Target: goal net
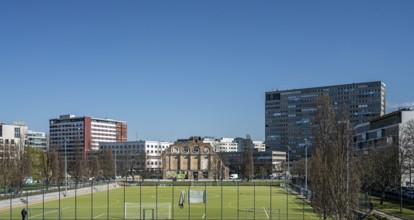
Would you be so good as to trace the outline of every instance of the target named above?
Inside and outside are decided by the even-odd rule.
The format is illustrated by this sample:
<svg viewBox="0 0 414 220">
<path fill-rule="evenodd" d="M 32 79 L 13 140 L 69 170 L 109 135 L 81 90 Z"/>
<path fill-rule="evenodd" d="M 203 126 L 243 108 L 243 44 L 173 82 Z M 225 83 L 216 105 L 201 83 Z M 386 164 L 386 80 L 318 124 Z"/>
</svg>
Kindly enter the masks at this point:
<svg viewBox="0 0 414 220">
<path fill-rule="evenodd" d="M 125 203 L 124 218 L 127 219 L 140 219 L 144 220 L 165 219 L 170 219 L 171 217 L 171 203 Z"/>
<path fill-rule="evenodd" d="M 28 208 L 27 214 L 28 218 L 28 220 L 47 219 L 61 219 L 63 216 L 62 211 L 58 208 Z"/>
<path fill-rule="evenodd" d="M 279 220 L 280 218 L 280 209 L 274 209 L 270 210 L 270 208 L 266 208 L 262 207 L 263 208 L 246 208 L 246 220 L 251 219 L 270 219 Z"/>
</svg>

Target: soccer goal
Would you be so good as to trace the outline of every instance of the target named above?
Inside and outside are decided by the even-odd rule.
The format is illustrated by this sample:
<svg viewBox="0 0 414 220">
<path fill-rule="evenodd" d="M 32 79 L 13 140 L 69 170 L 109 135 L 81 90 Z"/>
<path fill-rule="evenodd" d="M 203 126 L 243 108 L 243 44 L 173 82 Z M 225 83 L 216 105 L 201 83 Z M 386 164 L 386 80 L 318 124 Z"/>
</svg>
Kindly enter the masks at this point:
<svg viewBox="0 0 414 220">
<path fill-rule="evenodd" d="M 60 220 L 63 216 L 61 209 L 57 208 L 28 208 L 27 215 L 28 213 L 28 220 L 47 219 L 56 219 Z"/>
<path fill-rule="evenodd" d="M 274 209 L 270 210 L 270 208 L 267 208 L 263 207 L 261 208 L 246 208 L 246 220 L 253 219 L 269 219 L 280 220 L 280 209 Z"/>
<path fill-rule="evenodd" d="M 127 219 L 140 219 L 144 220 L 165 219 L 170 219 L 171 217 L 171 203 L 125 203 L 124 218 Z"/>
</svg>

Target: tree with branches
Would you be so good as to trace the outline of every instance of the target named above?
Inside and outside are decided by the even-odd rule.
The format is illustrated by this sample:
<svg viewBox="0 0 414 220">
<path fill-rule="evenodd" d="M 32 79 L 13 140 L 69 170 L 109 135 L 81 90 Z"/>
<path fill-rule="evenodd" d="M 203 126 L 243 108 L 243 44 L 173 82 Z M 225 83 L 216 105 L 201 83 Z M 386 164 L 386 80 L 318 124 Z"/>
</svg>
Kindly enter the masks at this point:
<svg viewBox="0 0 414 220">
<path fill-rule="evenodd" d="M 244 176 L 248 181 L 252 179 L 254 175 L 254 169 L 253 150 L 253 143 L 248 134 L 245 140 L 244 140 L 243 159 L 244 163 L 243 164 L 243 172 Z"/>
<path fill-rule="evenodd" d="M 315 211 L 320 214 L 323 219 L 333 218 L 336 219 L 350 219 L 354 217 L 354 210 L 358 205 L 358 195 L 360 186 L 359 182 L 358 169 L 352 146 L 352 130 L 346 116 L 345 109 L 336 113 L 333 106 L 331 104 L 329 96 L 324 95 L 317 98 L 317 110 L 314 116 L 312 133 L 314 138 L 314 151 L 311 159 L 310 180 L 311 187 L 314 194 L 311 199 Z"/>
</svg>

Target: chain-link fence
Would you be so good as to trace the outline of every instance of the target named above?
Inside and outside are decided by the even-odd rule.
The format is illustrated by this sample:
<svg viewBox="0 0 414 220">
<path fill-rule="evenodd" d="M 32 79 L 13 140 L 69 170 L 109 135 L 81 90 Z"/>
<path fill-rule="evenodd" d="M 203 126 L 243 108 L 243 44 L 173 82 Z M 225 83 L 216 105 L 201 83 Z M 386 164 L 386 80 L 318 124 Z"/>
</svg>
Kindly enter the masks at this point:
<svg viewBox="0 0 414 220">
<path fill-rule="evenodd" d="M 23 208 L 27 213 L 26 219 L 259 219 L 319 219 L 296 187 L 288 187 L 284 182 L 274 181 L 185 181 L 151 180 L 140 181 L 115 180 L 109 181 L 74 183 L 51 185 L 33 185 L 21 188 L 0 188 L 0 219 L 22 219 L 22 212 Z"/>
</svg>

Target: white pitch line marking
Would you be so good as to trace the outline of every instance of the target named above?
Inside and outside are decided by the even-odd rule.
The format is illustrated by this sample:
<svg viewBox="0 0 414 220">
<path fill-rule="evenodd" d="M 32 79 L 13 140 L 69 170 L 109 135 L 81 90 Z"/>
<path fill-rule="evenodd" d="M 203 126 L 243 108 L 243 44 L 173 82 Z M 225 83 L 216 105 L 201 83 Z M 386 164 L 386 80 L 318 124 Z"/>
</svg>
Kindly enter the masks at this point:
<svg viewBox="0 0 414 220">
<path fill-rule="evenodd" d="M 104 214 L 101 214 L 97 216 L 94 217 L 94 219 L 102 216 L 106 214 L 107 213 L 102 213 Z"/>
<path fill-rule="evenodd" d="M 267 217 L 268 220 L 269 218 L 269 216 L 264 206 L 263 208 Z"/>
</svg>

